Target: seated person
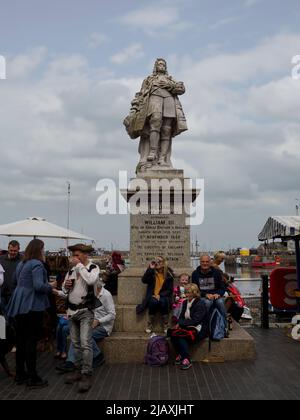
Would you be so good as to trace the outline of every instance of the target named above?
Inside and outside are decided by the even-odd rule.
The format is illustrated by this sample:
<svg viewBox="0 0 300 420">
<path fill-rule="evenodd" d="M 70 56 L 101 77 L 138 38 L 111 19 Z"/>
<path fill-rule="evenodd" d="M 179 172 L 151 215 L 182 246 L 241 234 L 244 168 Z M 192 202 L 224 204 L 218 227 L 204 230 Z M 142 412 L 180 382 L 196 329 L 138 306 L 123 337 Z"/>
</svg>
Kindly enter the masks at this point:
<svg viewBox="0 0 300 420">
<path fill-rule="evenodd" d="M 138 305 L 137 312 L 140 314 L 148 308 L 149 312 L 149 319 L 146 331 L 147 335 L 153 332 L 155 316 L 158 312 L 160 314 L 164 325 L 164 330 L 166 334 L 169 326 L 169 315 L 171 311 L 174 282 L 174 275 L 172 270 L 168 266 L 166 259 L 160 256 L 154 261 L 152 261 L 142 279 L 142 282 L 148 286 L 147 288 L 146 297 L 142 305 Z"/>
<path fill-rule="evenodd" d="M 179 278 L 179 284 L 178 286 L 174 288 L 173 299 L 173 313 L 172 320 L 176 325 L 178 322 L 179 318 L 181 314 L 183 304 L 186 299 L 185 290 L 186 286 L 190 283 L 190 276 L 187 274 L 181 274 Z"/>
<path fill-rule="evenodd" d="M 232 319 L 238 322 L 240 321 L 244 312 L 244 308 L 246 307 L 246 304 L 240 293 L 239 289 L 234 285 L 234 279 L 229 276 L 228 274 L 224 273 L 223 275 L 224 283 L 225 281 L 228 296 L 225 302 L 226 307 L 229 317 L 230 324 L 232 324 Z"/>
<path fill-rule="evenodd" d="M 212 265 L 213 267 L 222 271 L 221 265 L 222 266 L 226 258 L 226 256 L 225 252 L 221 251 L 220 251 L 216 253 L 215 252 L 214 258 L 212 262 Z"/>
<path fill-rule="evenodd" d="M 194 284 L 190 284 L 186 286 L 186 292 L 187 300 L 183 303 L 182 310 L 178 323 L 173 329 L 173 331 L 179 328 L 184 330 L 187 329 L 191 330 L 194 329 L 194 340 L 189 336 L 184 337 L 180 336 L 172 335 L 172 330 L 169 330 L 169 335 L 171 335 L 171 341 L 177 353 L 175 364 L 181 366 L 181 370 L 187 370 L 192 366 L 191 359 L 189 352 L 189 348 L 192 343 L 198 343 L 208 336 L 208 311 L 205 302 L 200 297 L 200 292 L 198 287 Z"/>
<path fill-rule="evenodd" d="M 66 360 L 67 358 L 67 354 L 68 338 L 70 334 L 70 330 L 69 323 L 68 319 L 66 315 L 62 315 L 57 317 L 59 318 L 56 332 L 56 336 L 57 352 L 55 356 L 56 359 Z"/>
<path fill-rule="evenodd" d="M 94 359 L 93 364 L 95 368 L 105 363 L 104 353 L 98 348 L 98 343 L 104 339 L 110 336 L 113 330 L 114 322 L 116 317 L 116 313 L 115 306 L 111 293 L 104 288 L 101 280 L 99 280 L 97 286 L 97 296 L 100 301 L 102 305 L 95 310 L 93 326 L 93 332 L 92 336 L 93 340 L 93 355 Z M 70 372 L 74 370 L 74 350 L 72 344 L 71 345 L 68 354 L 67 361 L 62 365 L 57 367 L 57 371 L 58 370 L 65 373 Z"/>
<path fill-rule="evenodd" d="M 227 319 L 227 313 L 223 297 L 226 291 L 226 288 L 221 271 L 211 266 L 211 259 L 209 255 L 203 255 L 200 259 L 200 266 L 196 269 L 192 275 L 192 283 L 194 283 L 198 286 L 201 291 L 201 297 L 205 299 L 208 311 L 210 312 L 213 307 L 217 308 L 222 315 Z"/>
</svg>

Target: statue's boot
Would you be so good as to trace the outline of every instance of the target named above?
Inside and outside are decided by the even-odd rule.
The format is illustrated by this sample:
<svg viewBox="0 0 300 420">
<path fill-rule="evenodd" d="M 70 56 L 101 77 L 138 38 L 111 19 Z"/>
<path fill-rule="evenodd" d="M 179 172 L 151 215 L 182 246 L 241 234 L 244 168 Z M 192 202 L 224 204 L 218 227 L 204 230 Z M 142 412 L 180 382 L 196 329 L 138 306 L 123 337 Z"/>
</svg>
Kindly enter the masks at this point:
<svg viewBox="0 0 300 420">
<path fill-rule="evenodd" d="M 169 167 L 169 163 L 168 165 L 167 160 L 170 144 L 170 140 L 168 139 L 162 139 L 161 142 L 161 148 L 160 155 L 158 163 L 160 166 Z"/>
<path fill-rule="evenodd" d="M 152 162 L 156 160 L 157 159 L 157 155 L 159 144 L 160 136 L 160 132 L 155 130 L 151 130 L 150 133 L 150 152 L 147 159 L 150 162 Z"/>
</svg>

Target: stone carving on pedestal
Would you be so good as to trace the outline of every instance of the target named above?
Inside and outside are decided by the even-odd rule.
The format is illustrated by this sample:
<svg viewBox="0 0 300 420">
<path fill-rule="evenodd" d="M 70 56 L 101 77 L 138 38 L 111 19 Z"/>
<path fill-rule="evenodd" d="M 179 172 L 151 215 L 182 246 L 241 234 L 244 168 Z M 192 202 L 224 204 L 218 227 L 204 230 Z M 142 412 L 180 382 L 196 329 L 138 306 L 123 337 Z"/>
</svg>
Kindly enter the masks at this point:
<svg viewBox="0 0 300 420">
<path fill-rule="evenodd" d="M 140 160 L 137 166 L 136 173 L 141 174 L 151 170 L 167 168 L 168 169 L 172 168 L 171 156 L 172 150 L 172 139 L 176 136 L 187 130 L 186 119 L 180 102 L 177 96 L 185 94 L 185 87 L 183 82 L 177 82 L 168 74 L 167 63 L 164 59 L 160 58 L 155 61 L 153 74 L 144 80 L 141 90 L 136 95 L 131 104 L 130 114 L 124 119 L 124 124 L 129 135 L 133 139 L 140 138 L 139 150 Z"/>
</svg>

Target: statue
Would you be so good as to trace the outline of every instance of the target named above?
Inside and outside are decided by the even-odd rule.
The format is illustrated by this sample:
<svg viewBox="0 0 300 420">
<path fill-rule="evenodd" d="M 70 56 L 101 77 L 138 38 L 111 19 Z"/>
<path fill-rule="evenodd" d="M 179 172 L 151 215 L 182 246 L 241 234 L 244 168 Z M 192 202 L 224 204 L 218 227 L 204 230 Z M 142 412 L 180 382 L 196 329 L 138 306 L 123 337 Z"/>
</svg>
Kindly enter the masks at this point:
<svg viewBox="0 0 300 420">
<path fill-rule="evenodd" d="M 136 94 L 131 104 L 130 114 L 124 119 L 124 124 L 129 135 L 133 139 L 140 138 L 139 150 L 140 156 L 140 160 L 137 169 L 137 173 L 142 173 L 148 170 L 153 170 L 165 168 L 172 168 L 171 158 L 172 148 L 172 138 L 187 130 L 187 126 L 185 117 L 178 95 L 182 95 L 186 92 L 183 82 L 177 82 L 168 74 L 166 60 L 159 58 L 155 63 L 153 74 L 145 79 L 140 92 Z"/>
</svg>

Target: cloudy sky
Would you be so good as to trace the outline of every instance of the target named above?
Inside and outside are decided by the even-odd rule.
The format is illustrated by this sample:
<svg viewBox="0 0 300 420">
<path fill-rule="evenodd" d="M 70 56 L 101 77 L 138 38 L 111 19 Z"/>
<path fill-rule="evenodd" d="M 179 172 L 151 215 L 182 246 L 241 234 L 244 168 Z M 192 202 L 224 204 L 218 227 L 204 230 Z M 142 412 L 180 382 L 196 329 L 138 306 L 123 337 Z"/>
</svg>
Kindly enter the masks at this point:
<svg viewBox="0 0 300 420">
<path fill-rule="evenodd" d="M 95 237 L 99 246 L 129 248 L 129 219 L 125 216 L 99 216 L 96 211 L 96 182 L 102 178 L 117 178 L 119 169 L 128 170 L 132 177 L 137 161 L 137 142 L 129 139 L 121 124 L 128 111 L 130 101 L 145 76 L 151 73 L 156 56 L 168 59 L 169 72 L 177 79 L 185 82 L 187 91 L 182 100 L 190 131 L 174 140 L 174 165 L 184 170 L 187 176 L 204 178 L 206 183 L 206 213 L 203 225 L 193 229 L 193 239 L 197 235 L 202 249 L 225 248 L 229 246 L 251 246 L 257 244 L 257 235 L 269 215 L 295 214 L 296 198 L 300 198 L 299 176 L 300 140 L 300 81 L 291 79 L 292 57 L 300 54 L 300 8 L 298 0 L 163 0 L 156 1 L 136 0 L 51 0 L 0 0 L 0 54 L 7 59 L 7 80 L 0 80 L 0 194 L 1 198 L 0 223 L 8 223 L 31 216 L 41 216 L 55 223 L 66 225 L 66 184 L 69 179 L 72 185 L 71 228 Z M 5 245 L 7 239 L 0 239 L 0 247 Z"/>
</svg>

